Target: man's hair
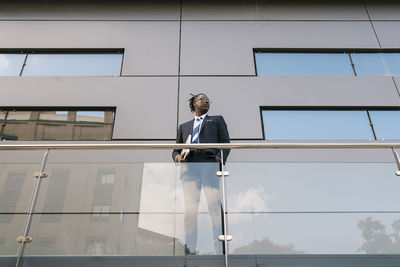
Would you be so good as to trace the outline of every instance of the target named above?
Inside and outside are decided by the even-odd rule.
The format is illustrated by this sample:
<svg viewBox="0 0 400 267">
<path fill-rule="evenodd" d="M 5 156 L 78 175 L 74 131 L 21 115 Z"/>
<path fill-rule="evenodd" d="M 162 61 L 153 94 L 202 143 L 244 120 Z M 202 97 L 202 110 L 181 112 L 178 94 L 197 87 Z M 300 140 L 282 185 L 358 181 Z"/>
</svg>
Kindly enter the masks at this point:
<svg viewBox="0 0 400 267">
<path fill-rule="evenodd" d="M 194 103 L 196 98 L 201 95 L 205 95 L 204 93 L 200 93 L 195 95 L 193 94 L 189 94 L 192 96 L 189 100 L 188 98 L 189 104 L 189 105 L 191 112 L 195 112 L 195 110 Z"/>
</svg>

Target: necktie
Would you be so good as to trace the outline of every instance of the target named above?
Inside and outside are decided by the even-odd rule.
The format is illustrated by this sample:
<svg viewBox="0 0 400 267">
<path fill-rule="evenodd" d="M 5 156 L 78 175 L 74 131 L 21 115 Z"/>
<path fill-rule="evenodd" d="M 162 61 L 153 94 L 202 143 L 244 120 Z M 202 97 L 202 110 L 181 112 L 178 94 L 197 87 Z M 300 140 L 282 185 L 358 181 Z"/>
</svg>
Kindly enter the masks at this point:
<svg viewBox="0 0 400 267">
<path fill-rule="evenodd" d="M 201 118 L 196 118 L 195 122 L 194 123 L 194 124 L 192 143 L 199 143 L 199 134 Z"/>
</svg>

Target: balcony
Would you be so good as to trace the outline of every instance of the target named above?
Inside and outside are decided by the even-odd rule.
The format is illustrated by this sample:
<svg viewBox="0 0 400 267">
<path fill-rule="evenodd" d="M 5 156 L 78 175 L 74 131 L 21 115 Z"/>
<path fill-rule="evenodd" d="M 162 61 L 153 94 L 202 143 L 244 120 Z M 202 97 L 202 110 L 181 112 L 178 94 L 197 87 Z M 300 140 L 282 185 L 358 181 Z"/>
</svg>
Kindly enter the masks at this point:
<svg viewBox="0 0 400 267">
<path fill-rule="evenodd" d="M 0 146 L 2 156 L 0 166 L 0 266 L 46 266 L 79 264 L 83 266 L 201 266 L 396 266 L 400 261 L 400 194 L 399 159 L 396 152 L 400 143 L 376 142 L 362 143 L 275 143 L 271 142 L 242 144 L 179 144 L 77 143 L 27 144 L 4 142 Z M 210 148 L 244 150 L 251 153 L 262 150 L 307 150 L 311 153 L 320 150 L 339 150 L 349 152 L 378 149 L 393 154 L 392 161 L 363 162 L 358 159 L 330 162 L 316 161 L 288 161 L 228 162 L 223 168 L 217 163 L 176 163 L 133 160 L 127 156 L 125 160 L 115 159 L 110 155 L 134 151 L 144 159 L 179 148 Z M 89 151 L 101 156 L 82 160 L 78 155 Z"/>
</svg>

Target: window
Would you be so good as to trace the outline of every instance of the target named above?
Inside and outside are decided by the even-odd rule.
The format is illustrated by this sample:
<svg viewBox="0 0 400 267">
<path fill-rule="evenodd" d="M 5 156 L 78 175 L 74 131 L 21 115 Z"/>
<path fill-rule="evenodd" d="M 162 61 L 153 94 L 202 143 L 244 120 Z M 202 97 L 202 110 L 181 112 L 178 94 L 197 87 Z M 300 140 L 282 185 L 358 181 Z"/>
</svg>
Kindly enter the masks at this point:
<svg viewBox="0 0 400 267">
<path fill-rule="evenodd" d="M 283 75 L 288 76 L 305 76 L 309 75 L 318 76 L 354 76 L 354 73 L 350 63 L 349 65 L 349 56 L 344 53 L 256 53 L 256 63 L 258 76 L 279 76 Z"/>
<path fill-rule="evenodd" d="M 108 217 L 110 216 L 109 211 L 110 213 L 110 206 L 108 205 L 95 205 L 93 208 L 93 212 L 92 216 L 95 217 Z"/>
<path fill-rule="evenodd" d="M 24 54 L 0 54 L 0 76 L 19 76 L 21 72 L 26 55 Z"/>
<path fill-rule="evenodd" d="M 106 250 L 106 244 L 107 238 L 105 237 L 88 237 L 86 243 L 86 250 L 85 248 L 86 255 L 99 256 L 104 255 Z"/>
<path fill-rule="evenodd" d="M 27 172 L 28 171 L 24 170 L 9 171 L 7 178 L 0 194 L 0 209 L 4 212 L 9 213 L 0 216 L 0 222 L 12 222 L 13 214 L 16 210 L 18 202 L 20 198 L 22 188 L 25 182 Z"/>
<path fill-rule="evenodd" d="M 101 184 L 114 184 L 115 176 L 115 174 L 105 174 L 101 175 Z"/>
<path fill-rule="evenodd" d="M 373 76 L 380 75 L 385 76 L 400 75 L 400 53 L 352 53 L 351 56 L 356 70 L 357 76 Z"/>
<path fill-rule="evenodd" d="M 41 216 L 41 222 L 58 222 L 61 220 L 62 212 L 64 208 L 64 204 L 66 193 L 68 188 L 68 184 L 70 176 L 70 169 L 65 169 L 61 168 L 59 169 L 54 169 L 51 174 L 51 179 L 49 179 L 49 184 L 47 190 L 46 196 L 43 209 L 43 212 L 50 213 L 55 213 L 50 216 L 45 214 Z"/>
<path fill-rule="evenodd" d="M 96 182 L 94 193 L 92 208 L 93 212 L 91 219 L 91 221 L 107 221 L 110 213 L 113 199 L 114 187 L 115 180 L 116 170 L 115 168 L 100 168 L 97 173 Z"/>
<path fill-rule="evenodd" d="M 4 116 L 0 117 L 0 122 L 3 126 L 0 130 L 0 136 L 2 140 L 36 141 L 43 140 L 53 141 L 82 140 L 111 140 L 114 120 L 115 109 L 105 108 L 97 108 L 93 110 L 76 110 L 72 109 L 66 110 L 44 110 L 40 109 L 22 110 L 9 110 L 3 111 Z"/>
<path fill-rule="evenodd" d="M 369 111 L 375 132 L 378 140 L 387 140 L 400 139 L 400 110 L 390 111 L 385 111 L 375 110 L 373 111 Z"/>
<path fill-rule="evenodd" d="M 388 110 L 262 110 L 264 136 L 266 140 L 363 140 L 400 139 L 400 111 Z"/>
<path fill-rule="evenodd" d="M 360 53 L 362 52 L 333 52 L 329 53 L 317 52 L 304 52 L 300 53 L 296 52 L 288 52 L 284 53 L 278 52 L 256 52 L 255 57 L 257 73 L 258 76 L 385 76 L 400 75 L 400 53 L 378 52 Z"/>
<path fill-rule="evenodd" d="M 22 76 L 120 76 L 122 59 L 122 54 L 29 54 L 27 57 L 26 65 L 23 69 Z"/>
<path fill-rule="evenodd" d="M 60 52 L 48 52 L 44 53 L 39 50 L 28 53 L 0 53 L 0 76 L 120 76 L 122 67 L 123 53 L 122 51 L 105 52 L 78 52 L 74 51 Z"/>
</svg>

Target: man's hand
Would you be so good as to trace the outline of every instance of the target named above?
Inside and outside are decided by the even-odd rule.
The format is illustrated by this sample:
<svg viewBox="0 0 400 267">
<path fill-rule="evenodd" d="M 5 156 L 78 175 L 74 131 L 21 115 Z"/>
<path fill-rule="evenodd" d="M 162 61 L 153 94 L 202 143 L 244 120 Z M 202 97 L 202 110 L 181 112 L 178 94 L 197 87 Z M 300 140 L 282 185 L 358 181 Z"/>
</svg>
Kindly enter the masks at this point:
<svg viewBox="0 0 400 267">
<path fill-rule="evenodd" d="M 219 163 L 221 163 L 221 159 L 217 157 L 216 156 L 216 161 Z"/>
<path fill-rule="evenodd" d="M 188 160 L 184 159 L 184 155 L 177 155 L 175 159 L 175 161 L 178 163 L 185 162 Z"/>
</svg>

